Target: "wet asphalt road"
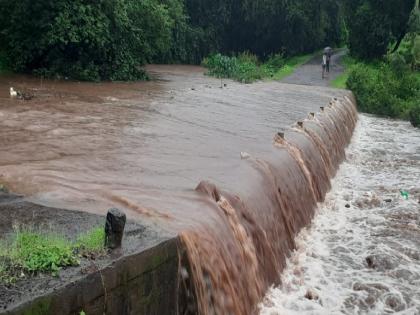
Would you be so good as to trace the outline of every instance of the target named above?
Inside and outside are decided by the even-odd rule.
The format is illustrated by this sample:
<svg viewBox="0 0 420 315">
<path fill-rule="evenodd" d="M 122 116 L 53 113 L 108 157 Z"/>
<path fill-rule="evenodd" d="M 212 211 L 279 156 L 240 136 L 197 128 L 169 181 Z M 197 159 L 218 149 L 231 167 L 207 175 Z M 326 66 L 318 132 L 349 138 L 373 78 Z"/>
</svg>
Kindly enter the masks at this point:
<svg viewBox="0 0 420 315">
<path fill-rule="evenodd" d="M 287 83 L 303 85 L 318 86 L 322 86 L 326 87 L 330 86 L 330 82 L 343 72 L 344 68 L 341 62 L 342 57 L 346 55 L 347 51 L 345 50 L 339 50 L 332 56 L 330 68 L 330 72 L 325 79 L 322 79 L 322 55 L 317 56 L 312 59 L 307 63 L 296 69 L 295 72 L 281 81 L 283 83 Z"/>
</svg>

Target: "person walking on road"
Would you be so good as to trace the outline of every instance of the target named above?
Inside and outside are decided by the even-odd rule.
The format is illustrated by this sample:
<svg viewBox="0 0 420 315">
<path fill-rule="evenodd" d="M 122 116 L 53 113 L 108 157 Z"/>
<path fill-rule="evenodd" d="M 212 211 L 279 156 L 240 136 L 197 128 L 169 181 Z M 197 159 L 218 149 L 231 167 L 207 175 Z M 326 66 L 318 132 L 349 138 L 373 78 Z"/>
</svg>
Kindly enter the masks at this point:
<svg viewBox="0 0 420 315">
<path fill-rule="evenodd" d="M 326 53 L 324 53 L 322 57 L 322 79 L 326 78 L 325 77 L 325 73 L 327 69 L 327 67 L 328 57 Z"/>
<path fill-rule="evenodd" d="M 331 57 L 333 53 L 333 49 L 329 46 L 324 48 L 324 55 L 326 55 L 326 73 L 329 73 L 330 71 L 330 65 Z"/>
<path fill-rule="evenodd" d="M 326 63 L 326 71 L 329 75 L 330 69 L 330 65 L 331 55 L 329 54 L 327 54 Z"/>
</svg>

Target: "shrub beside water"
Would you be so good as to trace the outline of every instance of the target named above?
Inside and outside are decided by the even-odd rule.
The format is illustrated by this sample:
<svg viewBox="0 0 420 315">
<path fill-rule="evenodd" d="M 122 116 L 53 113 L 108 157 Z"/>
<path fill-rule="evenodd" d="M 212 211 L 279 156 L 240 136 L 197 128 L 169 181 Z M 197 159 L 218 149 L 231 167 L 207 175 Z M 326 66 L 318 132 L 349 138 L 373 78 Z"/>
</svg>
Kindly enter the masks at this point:
<svg viewBox="0 0 420 315">
<path fill-rule="evenodd" d="M 208 69 L 208 75 L 220 78 L 229 78 L 244 83 L 250 83 L 264 79 L 271 79 L 280 80 L 284 77 L 292 73 L 296 67 L 306 62 L 313 56 L 312 54 L 308 55 L 293 57 L 288 59 L 283 56 L 283 54 L 275 54 L 270 56 L 264 63 L 260 62 L 256 56 L 247 52 L 231 57 L 220 54 L 220 53 L 212 55 L 204 59 L 202 64 Z"/>
<path fill-rule="evenodd" d="M 347 81 L 347 87 L 352 90 L 357 100 L 359 109 L 364 112 L 390 117 L 405 119 L 409 119 L 414 126 L 419 126 L 420 122 L 419 112 L 420 88 L 420 78 L 419 73 L 410 71 L 398 57 L 388 62 L 380 62 L 372 64 L 359 63 L 353 66 Z"/>
<path fill-rule="evenodd" d="M 243 53 L 237 56 L 230 57 L 219 54 L 212 55 L 207 58 L 203 59 L 203 64 L 208 70 L 207 75 L 214 76 L 220 78 L 229 78 L 245 83 L 250 83 L 261 79 L 265 76 L 264 73 L 264 69 L 259 65 L 258 58 L 254 55 L 247 53 Z"/>
</svg>

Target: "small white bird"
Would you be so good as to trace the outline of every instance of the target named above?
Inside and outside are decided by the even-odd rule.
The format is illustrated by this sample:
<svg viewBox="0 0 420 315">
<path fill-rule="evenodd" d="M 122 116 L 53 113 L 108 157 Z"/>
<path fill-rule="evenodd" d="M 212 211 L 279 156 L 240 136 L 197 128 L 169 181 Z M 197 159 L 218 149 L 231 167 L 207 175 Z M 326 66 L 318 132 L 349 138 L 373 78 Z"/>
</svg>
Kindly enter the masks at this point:
<svg viewBox="0 0 420 315">
<path fill-rule="evenodd" d="M 17 97 L 17 91 L 15 91 L 13 87 L 10 87 L 10 97 Z"/>
</svg>

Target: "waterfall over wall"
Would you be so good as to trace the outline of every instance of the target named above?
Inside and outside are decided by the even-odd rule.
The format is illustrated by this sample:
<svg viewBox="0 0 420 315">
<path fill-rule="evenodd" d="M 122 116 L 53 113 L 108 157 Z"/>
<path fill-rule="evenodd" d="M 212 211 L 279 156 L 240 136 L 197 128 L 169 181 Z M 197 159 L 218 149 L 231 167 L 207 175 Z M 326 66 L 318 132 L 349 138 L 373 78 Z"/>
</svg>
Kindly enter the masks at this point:
<svg viewBox="0 0 420 315">
<path fill-rule="evenodd" d="M 345 149 L 350 140 L 357 121 L 356 101 L 351 97 L 346 96 L 339 99 L 335 98 L 318 113 L 311 113 L 307 119 L 299 122 L 289 130 L 273 135 L 271 152 L 257 158 L 244 155 L 243 164 L 232 177 L 235 180 L 220 187 L 208 181 L 201 181 L 195 191 L 207 201 L 201 205 L 216 213 L 218 219 L 180 234 L 181 244 L 180 293 L 179 314 L 252 314 L 256 312 L 256 306 L 269 286 L 278 282 L 287 257 L 295 247 L 294 238 L 301 229 L 310 223 L 318 202 L 322 202 L 330 186 L 330 181 L 345 157 Z M 260 139 L 267 142 L 271 139 Z"/>
</svg>

